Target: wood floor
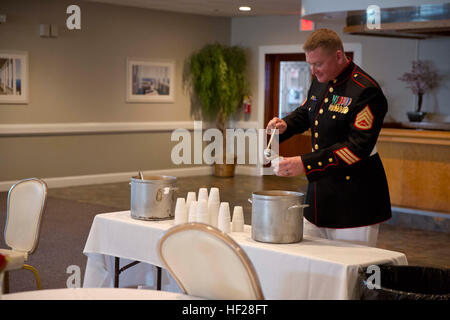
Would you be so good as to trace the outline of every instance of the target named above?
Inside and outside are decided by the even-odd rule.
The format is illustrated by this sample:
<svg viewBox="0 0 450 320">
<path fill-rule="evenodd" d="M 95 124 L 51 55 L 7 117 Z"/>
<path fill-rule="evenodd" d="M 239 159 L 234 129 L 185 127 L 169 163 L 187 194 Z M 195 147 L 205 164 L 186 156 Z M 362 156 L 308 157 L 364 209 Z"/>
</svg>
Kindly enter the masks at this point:
<svg viewBox="0 0 450 320">
<path fill-rule="evenodd" d="M 201 176 L 181 178 L 177 178 L 178 197 L 185 197 L 188 191 L 197 191 L 201 187 L 219 187 L 221 200 L 229 202 L 231 207 L 238 205 L 242 206 L 244 211 L 245 224 L 251 224 L 251 204 L 246 200 L 252 197 L 252 191 L 265 190 L 286 190 L 306 192 L 307 180 L 295 178 L 284 178 L 273 176 L 267 176 L 257 177 L 240 175 L 233 178 L 219 178 L 211 176 Z M 417 265 L 450 268 L 450 234 L 445 232 L 434 232 L 410 228 L 398 227 L 386 224 L 381 224 L 377 247 L 405 253 L 410 265 Z M 62 188 L 49 189 L 49 197 L 64 199 L 90 204 L 116 208 L 117 211 L 130 209 L 130 184 L 126 183 L 119 183 Z"/>
</svg>

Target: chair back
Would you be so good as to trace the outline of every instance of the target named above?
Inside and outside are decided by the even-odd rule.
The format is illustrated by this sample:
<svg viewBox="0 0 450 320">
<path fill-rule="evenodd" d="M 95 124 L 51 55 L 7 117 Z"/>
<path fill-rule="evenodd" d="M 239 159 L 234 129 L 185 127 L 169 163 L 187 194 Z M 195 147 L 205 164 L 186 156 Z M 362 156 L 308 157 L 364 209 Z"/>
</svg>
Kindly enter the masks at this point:
<svg viewBox="0 0 450 320">
<path fill-rule="evenodd" d="M 7 214 L 4 234 L 6 244 L 14 250 L 28 253 L 32 253 L 36 248 L 38 243 L 41 219 L 45 208 L 47 196 L 47 186 L 44 181 L 36 178 L 31 178 L 19 181 L 10 188 L 7 201 Z"/>
<path fill-rule="evenodd" d="M 211 299 L 260 300 L 264 298 L 256 272 L 251 262 L 243 250 L 231 237 L 214 227 L 200 223 L 189 223 L 178 225 L 168 230 L 161 238 L 158 245 L 158 254 L 165 267 L 176 281 L 185 294 Z"/>
</svg>

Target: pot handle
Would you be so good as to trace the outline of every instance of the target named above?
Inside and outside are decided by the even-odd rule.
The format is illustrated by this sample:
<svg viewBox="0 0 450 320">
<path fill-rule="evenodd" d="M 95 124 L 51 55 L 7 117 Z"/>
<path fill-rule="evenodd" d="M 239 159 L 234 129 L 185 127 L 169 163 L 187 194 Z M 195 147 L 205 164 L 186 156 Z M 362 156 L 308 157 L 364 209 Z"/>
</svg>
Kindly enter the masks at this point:
<svg viewBox="0 0 450 320">
<path fill-rule="evenodd" d="M 169 194 L 170 191 L 176 191 L 180 189 L 177 187 L 165 187 L 163 188 L 164 194 L 165 195 Z"/>
<path fill-rule="evenodd" d="M 248 199 L 248 202 L 252 204 L 252 200 L 250 199 Z"/>
<path fill-rule="evenodd" d="M 309 206 L 308 204 L 302 204 L 300 205 L 294 205 L 289 207 L 288 210 L 300 208 L 310 207 Z"/>
</svg>

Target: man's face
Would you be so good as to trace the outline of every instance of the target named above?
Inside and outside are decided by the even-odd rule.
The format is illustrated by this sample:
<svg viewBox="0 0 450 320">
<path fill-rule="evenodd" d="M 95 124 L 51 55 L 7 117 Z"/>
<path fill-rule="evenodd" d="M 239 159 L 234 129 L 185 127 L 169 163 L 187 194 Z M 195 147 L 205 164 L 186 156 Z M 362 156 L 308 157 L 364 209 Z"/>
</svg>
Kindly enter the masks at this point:
<svg viewBox="0 0 450 320">
<path fill-rule="evenodd" d="M 309 64 L 311 72 L 317 79 L 320 83 L 325 83 L 334 79 L 339 73 L 339 56 L 338 51 L 334 53 L 329 53 L 325 50 L 319 47 L 311 51 L 306 52 L 306 62 Z"/>
</svg>

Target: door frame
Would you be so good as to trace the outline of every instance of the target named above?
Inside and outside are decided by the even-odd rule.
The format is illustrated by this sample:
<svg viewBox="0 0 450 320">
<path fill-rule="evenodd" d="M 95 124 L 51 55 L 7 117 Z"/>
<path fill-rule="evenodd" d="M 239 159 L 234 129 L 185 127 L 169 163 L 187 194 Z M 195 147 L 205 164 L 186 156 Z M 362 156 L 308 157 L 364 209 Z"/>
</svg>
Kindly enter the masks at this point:
<svg viewBox="0 0 450 320">
<path fill-rule="evenodd" d="M 302 44 L 259 46 L 258 63 L 258 90 L 257 107 L 258 113 L 257 118 L 258 128 L 264 128 L 265 104 L 264 106 L 265 101 L 264 97 L 265 91 L 265 54 L 272 54 L 295 53 L 304 53 L 303 46 L 303 42 Z M 344 51 L 353 51 L 353 61 L 362 68 L 362 47 L 361 43 L 343 43 Z M 265 150 L 264 141 L 259 141 L 258 150 Z M 258 162 L 258 169 L 259 175 L 263 175 L 263 166 Z"/>
</svg>

